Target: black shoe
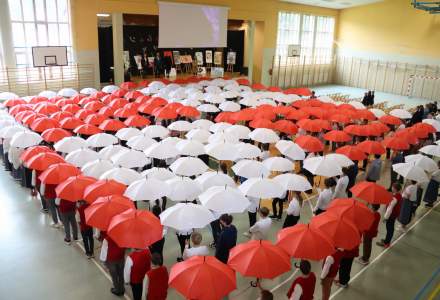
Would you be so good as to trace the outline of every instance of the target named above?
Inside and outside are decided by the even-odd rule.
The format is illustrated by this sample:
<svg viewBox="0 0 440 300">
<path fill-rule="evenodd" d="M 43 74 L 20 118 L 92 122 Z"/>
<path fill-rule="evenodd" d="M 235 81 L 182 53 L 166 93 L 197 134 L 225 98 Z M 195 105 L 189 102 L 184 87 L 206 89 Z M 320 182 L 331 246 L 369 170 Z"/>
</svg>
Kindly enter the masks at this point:
<svg viewBox="0 0 440 300">
<path fill-rule="evenodd" d="M 175 260 L 178 262 L 182 262 L 183 260 L 183 258 L 181 257 L 179 257 Z"/>
<path fill-rule="evenodd" d="M 118 291 L 114 288 L 111 288 L 111 293 L 117 296 L 122 296 L 124 295 L 124 291 Z"/>
<path fill-rule="evenodd" d="M 278 217 L 274 215 L 273 215 L 268 216 L 272 219 L 277 219 Z"/>
</svg>

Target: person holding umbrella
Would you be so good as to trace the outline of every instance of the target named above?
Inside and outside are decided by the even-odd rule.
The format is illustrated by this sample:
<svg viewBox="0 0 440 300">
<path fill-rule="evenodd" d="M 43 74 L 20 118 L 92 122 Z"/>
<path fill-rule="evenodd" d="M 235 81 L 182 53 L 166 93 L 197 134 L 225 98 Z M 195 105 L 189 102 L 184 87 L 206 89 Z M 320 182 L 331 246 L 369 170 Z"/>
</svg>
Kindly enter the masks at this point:
<svg viewBox="0 0 440 300">
<path fill-rule="evenodd" d="M 105 233 L 101 232 L 103 239 L 100 256 L 101 261 L 105 262 L 111 276 L 113 285 L 113 288 L 111 288 L 111 292 L 115 295 L 120 296 L 124 295 L 125 291 L 124 282 L 124 267 L 125 249 L 120 247 Z"/>
<path fill-rule="evenodd" d="M 341 175 L 337 181 L 335 189 L 333 198 L 346 198 L 347 196 L 347 190 L 349 182 L 349 178 L 348 175 L 349 173 L 347 167 L 343 167 L 342 170 L 343 175 Z"/>
<path fill-rule="evenodd" d="M 384 221 L 386 225 L 386 237 L 380 241 L 376 243 L 377 245 L 385 248 L 389 247 L 394 234 L 395 224 L 396 219 L 399 217 L 401 209 L 402 204 L 401 185 L 398 183 L 394 183 L 392 186 L 393 198 L 389 205 L 387 206 L 385 215 L 384 216 Z"/>
<path fill-rule="evenodd" d="M 403 163 L 405 161 L 404 158 L 402 151 L 394 151 L 391 159 L 390 178 L 390 184 L 389 191 L 393 190 L 392 189 L 393 184 L 397 182 L 399 177 L 399 175 L 393 170 L 392 166 L 399 163 Z"/>
<path fill-rule="evenodd" d="M 236 227 L 232 223 L 233 219 L 232 215 L 226 214 L 220 215 L 220 222 L 222 229 L 217 242 L 215 256 L 217 259 L 226 264 L 228 260 L 229 256 L 229 250 L 236 246 L 237 238 L 237 231 Z"/>
<path fill-rule="evenodd" d="M 252 240 L 263 240 L 267 239 L 267 235 L 271 227 L 272 223 L 272 221 L 270 217 L 268 217 L 269 213 L 269 210 L 265 207 L 261 207 L 259 210 L 260 220 L 255 223 L 252 227 L 250 227 L 249 231 L 244 233 L 245 236 L 250 236 Z"/>
<path fill-rule="evenodd" d="M 320 277 L 321 278 L 322 294 L 322 300 L 328 300 L 330 297 L 332 284 L 338 272 L 340 265 L 341 258 L 343 257 L 343 252 L 337 248 L 334 253 L 326 257 L 322 266 L 322 269 Z"/>
<path fill-rule="evenodd" d="M 347 193 L 348 197 L 350 197 L 352 196 L 352 192 L 349 190 L 355 185 L 358 173 L 359 168 L 358 167 L 358 161 L 355 160 L 353 165 L 349 166 L 347 169 L 347 175 L 349 180 L 347 188 Z"/>
<path fill-rule="evenodd" d="M 340 262 L 339 275 L 339 280 L 335 283 L 339 286 L 343 288 L 347 288 L 350 280 L 350 275 L 354 258 L 359 256 L 359 246 L 356 246 L 356 247 L 350 250 L 345 250 L 343 251 L 343 255 Z"/>
<path fill-rule="evenodd" d="M 293 196 L 289 203 L 287 210 L 287 214 L 282 228 L 293 226 L 297 224 L 300 218 L 300 213 L 301 207 L 300 203 L 298 199 L 301 199 L 301 196 L 299 192 L 294 192 Z"/>
<path fill-rule="evenodd" d="M 78 202 L 77 210 L 79 217 L 79 222 L 80 230 L 83 241 L 86 256 L 90 259 L 94 257 L 94 244 L 93 229 L 91 226 L 87 225 L 85 217 L 85 209 L 90 206 L 89 205 L 86 201 L 82 200 Z"/>
<path fill-rule="evenodd" d="M 151 259 L 151 269 L 147 272 L 143 282 L 142 297 L 141 299 L 152 300 L 166 300 L 167 296 L 168 284 L 168 279 L 169 277 L 167 268 L 163 264 L 163 260 L 160 254 L 156 253 L 153 253 Z"/>
<path fill-rule="evenodd" d="M 202 239 L 202 235 L 198 232 L 193 232 L 191 235 L 192 246 L 190 249 L 189 245 L 189 241 L 185 241 L 185 249 L 183 253 L 183 260 L 187 260 L 193 256 L 205 256 L 209 255 L 209 251 L 207 246 L 203 246 L 201 245 Z"/>
<path fill-rule="evenodd" d="M 423 200 L 426 204 L 424 205 L 427 207 L 433 207 L 433 203 L 437 200 L 439 187 L 440 183 L 440 169 L 435 171 L 432 174 L 425 193 Z M 440 162 L 438 164 L 440 167 Z"/>
<path fill-rule="evenodd" d="M 136 249 L 128 255 L 125 262 L 124 271 L 124 280 L 126 284 L 130 284 L 131 288 L 132 288 L 133 300 L 142 300 L 142 295 L 143 281 L 146 274 L 151 268 L 151 254 L 149 248 L 146 249 Z"/>
<path fill-rule="evenodd" d="M 305 260 L 301 260 L 299 267 L 300 271 L 301 271 L 301 275 L 296 278 L 293 282 L 287 294 L 288 299 L 290 300 L 313 299 L 314 292 L 315 288 L 316 278 L 315 274 L 311 270 L 311 265 L 309 261 Z"/>
<path fill-rule="evenodd" d="M 166 230 L 165 227 L 164 227 L 162 239 L 154 243 L 150 246 L 150 250 L 152 254 L 157 253 L 159 254 L 162 259 L 163 257 L 163 246 L 164 248 Z M 162 210 L 159 204 L 156 203 L 152 208 L 152 212 L 159 220 L 159 216 L 162 211 Z"/>
<path fill-rule="evenodd" d="M 417 182 L 413 180 L 412 180 L 409 185 L 405 188 L 402 194 L 403 201 L 402 202 L 402 206 L 400 211 L 399 220 L 402 226 L 402 228 L 404 228 L 410 223 L 413 216 L 417 207 Z"/>
<path fill-rule="evenodd" d="M 373 182 L 380 180 L 381 171 L 382 165 L 381 157 L 379 154 L 375 154 L 375 159 L 371 162 L 365 178 L 366 178 L 366 181 Z"/>
<path fill-rule="evenodd" d="M 333 198 L 334 193 L 332 188 L 337 184 L 333 178 L 328 178 L 324 180 L 325 189 L 320 192 L 318 198 L 317 202 L 313 210 L 314 215 L 318 215 L 321 213 L 325 212 L 327 207 Z"/>
<path fill-rule="evenodd" d="M 378 232 L 378 227 L 380 220 L 381 216 L 378 211 L 380 205 L 372 205 L 372 209 L 374 213 L 374 220 L 371 225 L 369 229 L 364 232 L 363 233 L 363 256 L 357 260 L 361 265 L 365 265 L 369 264 L 369 260 L 371 256 L 372 244 L 372 240 L 377 236 Z"/>
<path fill-rule="evenodd" d="M 177 262 L 179 262 L 183 261 L 183 255 L 186 245 L 190 244 L 189 243 L 190 238 L 193 231 L 192 229 L 187 229 L 183 230 L 180 230 L 176 231 L 176 235 L 180 246 L 180 250 L 181 256 L 177 258 Z"/>
</svg>

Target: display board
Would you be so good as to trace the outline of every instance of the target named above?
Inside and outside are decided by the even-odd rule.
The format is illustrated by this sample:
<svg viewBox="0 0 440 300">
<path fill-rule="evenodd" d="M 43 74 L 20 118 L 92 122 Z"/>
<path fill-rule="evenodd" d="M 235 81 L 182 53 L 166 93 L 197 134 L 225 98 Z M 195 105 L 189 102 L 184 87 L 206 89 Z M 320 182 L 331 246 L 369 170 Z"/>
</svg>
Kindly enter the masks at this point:
<svg viewBox="0 0 440 300">
<path fill-rule="evenodd" d="M 36 47 L 32 47 L 33 66 L 36 67 L 65 66 L 69 65 L 68 64 L 67 51 L 67 46 L 40 46 Z"/>
</svg>

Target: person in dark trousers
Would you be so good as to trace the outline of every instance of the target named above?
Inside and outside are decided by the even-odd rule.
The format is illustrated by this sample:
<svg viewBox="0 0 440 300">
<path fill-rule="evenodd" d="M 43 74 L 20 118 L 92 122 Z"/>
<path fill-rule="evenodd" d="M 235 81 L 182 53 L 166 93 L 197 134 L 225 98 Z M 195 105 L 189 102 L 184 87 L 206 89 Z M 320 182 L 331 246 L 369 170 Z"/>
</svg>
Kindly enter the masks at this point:
<svg viewBox="0 0 440 300">
<path fill-rule="evenodd" d="M 289 203 L 285 220 L 283 224 L 283 228 L 293 226 L 297 224 L 300 218 L 301 202 L 302 202 L 301 195 L 299 192 L 293 192 L 293 196 Z"/>
<path fill-rule="evenodd" d="M 210 245 L 211 248 L 213 248 L 216 246 L 218 238 L 220 234 L 221 230 L 220 220 L 219 219 L 220 215 L 217 213 L 213 211 L 212 212 L 213 214 L 216 218 L 216 220 L 215 220 L 210 223 L 213 240 L 213 241 Z"/>
<path fill-rule="evenodd" d="M 162 239 L 154 243 L 150 246 L 150 250 L 152 254 L 156 253 L 160 255 L 163 260 L 163 249 L 165 241 L 165 239 L 164 234 L 162 238 Z M 162 211 L 160 206 L 157 204 L 155 204 L 152 208 L 152 213 L 158 218 Z"/>
<path fill-rule="evenodd" d="M 85 216 L 85 209 L 90 205 L 85 201 L 82 200 L 78 202 L 77 212 L 78 211 L 80 221 L 79 222 L 80 230 L 83 241 L 85 252 L 86 255 L 89 259 L 94 257 L 94 244 L 93 229 L 92 227 L 87 225 L 86 223 Z"/>
<path fill-rule="evenodd" d="M 350 190 L 356 183 L 356 181 L 359 169 L 358 166 L 358 161 L 353 161 L 354 163 L 353 165 L 349 166 L 347 170 L 347 174 L 349 181 L 347 188 L 347 193 L 348 197 L 350 197 L 352 196 L 352 192 Z"/>
<path fill-rule="evenodd" d="M 426 204 L 424 205 L 427 207 L 433 207 L 433 203 L 437 200 L 440 183 L 440 169 L 435 171 L 431 174 L 431 177 L 426 189 L 426 191 L 423 200 Z M 440 162 L 438 164 L 440 167 Z"/>
<path fill-rule="evenodd" d="M 350 280 L 350 276 L 353 262 L 355 258 L 359 256 L 359 246 L 356 246 L 356 247 L 350 250 L 344 250 L 343 253 L 340 263 L 339 274 L 339 280 L 337 281 L 337 285 L 343 288 L 349 287 L 348 286 L 348 284 Z"/>
<path fill-rule="evenodd" d="M 392 186 L 393 198 L 387 207 L 384 217 L 384 221 L 386 224 L 386 237 L 380 241 L 376 243 L 379 246 L 386 248 L 390 246 L 394 234 L 395 226 L 395 220 L 399 217 L 402 204 L 401 185 L 398 183 L 394 183 Z"/>
<path fill-rule="evenodd" d="M 401 224 L 404 229 L 411 221 L 414 215 L 417 208 L 417 195 L 418 185 L 416 181 L 411 181 L 409 185 L 403 190 L 402 197 L 402 204 L 399 217 L 399 221 Z"/>
<path fill-rule="evenodd" d="M 374 220 L 372 224 L 369 229 L 364 232 L 363 233 L 363 253 L 362 257 L 357 260 L 363 265 L 365 265 L 369 264 L 369 260 L 371 256 L 372 244 L 373 239 L 377 236 L 378 232 L 378 227 L 380 220 L 381 217 L 378 211 L 380 205 L 372 205 L 372 210 L 374 214 Z"/>
<path fill-rule="evenodd" d="M 301 271 L 301 275 L 296 278 L 293 282 L 287 294 L 287 298 L 290 300 L 312 300 L 314 295 L 316 280 L 316 276 L 311 270 L 311 265 L 309 261 L 305 260 L 301 260 L 299 267 L 300 271 Z"/>
<path fill-rule="evenodd" d="M 399 163 L 403 163 L 404 161 L 404 156 L 402 152 L 403 151 L 398 151 L 394 152 L 391 158 L 390 178 L 390 186 L 388 190 L 391 191 L 392 185 L 397 182 L 398 182 L 398 178 L 400 176 L 393 170 L 392 166 Z"/>
<path fill-rule="evenodd" d="M 379 181 L 380 180 L 382 164 L 381 157 L 381 155 L 377 154 L 375 155 L 375 159 L 371 162 L 366 175 L 366 181 L 373 182 Z"/>
<path fill-rule="evenodd" d="M 64 241 L 67 245 L 71 243 L 71 229 L 73 234 L 73 238 L 75 241 L 78 240 L 78 229 L 76 219 L 75 217 L 76 213 L 76 206 L 75 202 L 73 202 L 61 199 L 59 204 L 59 208 L 60 218 L 64 226 L 65 233 L 65 237 Z"/>
<path fill-rule="evenodd" d="M 167 296 L 168 284 L 169 277 L 167 269 L 163 264 L 163 259 L 159 254 L 155 253 L 151 256 L 151 268 L 146 274 L 143 285 L 143 290 L 142 299 L 151 300 L 166 300 Z"/>
<path fill-rule="evenodd" d="M 125 262 L 124 273 L 124 280 L 126 284 L 130 284 L 131 288 L 132 288 L 133 300 L 142 300 L 143 282 L 147 272 L 151 269 L 151 254 L 149 249 L 136 249 L 128 255 Z"/>
<path fill-rule="evenodd" d="M 111 277 L 112 278 L 113 288 L 111 288 L 111 293 L 120 296 L 124 295 L 125 291 L 124 280 L 124 267 L 125 249 L 120 247 L 105 233 L 101 232 L 103 239 L 101 250 L 100 259 L 104 262 L 108 269 Z"/>
<path fill-rule="evenodd" d="M 180 250 L 181 255 L 176 259 L 178 263 L 179 262 L 183 261 L 183 253 L 185 249 L 186 244 L 190 245 L 189 244 L 190 242 L 190 238 L 192 233 L 192 229 L 188 229 L 186 230 L 180 230 L 176 232 L 177 239 L 180 246 Z"/>
<path fill-rule="evenodd" d="M 283 206 L 285 201 L 287 200 L 288 194 L 286 191 L 280 198 L 273 198 L 272 203 L 272 210 L 273 214 L 269 218 L 281 220 L 283 211 Z M 278 210 L 277 208 L 278 205 Z"/>
<path fill-rule="evenodd" d="M 322 294 L 322 300 L 329 300 L 331 293 L 331 288 L 334 280 L 338 272 L 343 252 L 337 249 L 334 253 L 326 257 L 323 263 L 320 278 L 321 278 Z"/>
<path fill-rule="evenodd" d="M 164 67 L 163 60 L 161 57 L 159 51 L 158 53 L 157 51 L 156 56 L 154 59 L 154 72 L 155 77 L 159 77 L 163 75 L 164 73 Z"/>
<path fill-rule="evenodd" d="M 232 216 L 228 214 L 224 214 L 220 216 L 220 222 L 222 230 L 218 238 L 218 241 L 216 246 L 215 257 L 219 260 L 226 264 L 228 260 L 229 256 L 229 250 L 236 246 L 237 238 L 237 231 L 236 227 L 232 224 L 233 220 Z"/>
</svg>

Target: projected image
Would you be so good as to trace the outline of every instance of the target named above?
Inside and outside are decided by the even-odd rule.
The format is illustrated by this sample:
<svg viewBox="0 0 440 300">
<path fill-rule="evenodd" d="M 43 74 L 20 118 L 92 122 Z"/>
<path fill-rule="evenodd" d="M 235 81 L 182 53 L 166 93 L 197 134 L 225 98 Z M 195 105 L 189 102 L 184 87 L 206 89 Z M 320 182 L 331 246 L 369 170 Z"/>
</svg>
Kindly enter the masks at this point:
<svg viewBox="0 0 440 300">
<path fill-rule="evenodd" d="M 202 9 L 207 21 L 210 25 L 212 33 L 211 34 L 211 40 L 214 45 L 220 43 L 220 21 L 219 23 L 220 17 L 220 10 L 217 8 L 207 7 L 202 8 Z"/>
</svg>

